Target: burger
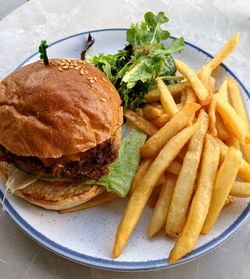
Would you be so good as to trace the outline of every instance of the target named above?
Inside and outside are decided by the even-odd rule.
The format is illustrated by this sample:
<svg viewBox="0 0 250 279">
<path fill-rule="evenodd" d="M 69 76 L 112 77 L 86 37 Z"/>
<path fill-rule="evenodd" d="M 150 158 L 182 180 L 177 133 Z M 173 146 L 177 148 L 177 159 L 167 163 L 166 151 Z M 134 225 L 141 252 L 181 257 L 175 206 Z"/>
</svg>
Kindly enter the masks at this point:
<svg viewBox="0 0 250 279">
<path fill-rule="evenodd" d="M 84 61 L 76 59 L 50 59 L 49 64 L 45 65 L 40 61 L 35 62 L 18 69 L 2 80 L 0 84 L 0 173 L 6 184 L 15 194 L 31 203 L 47 209 L 58 210 L 70 208 L 83 203 L 105 191 L 105 187 L 93 182 L 83 183 L 87 181 L 96 181 L 109 174 L 109 165 L 117 159 L 121 142 L 121 126 L 123 121 L 121 101 L 119 94 L 113 85 L 101 71 Z"/>
</svg>

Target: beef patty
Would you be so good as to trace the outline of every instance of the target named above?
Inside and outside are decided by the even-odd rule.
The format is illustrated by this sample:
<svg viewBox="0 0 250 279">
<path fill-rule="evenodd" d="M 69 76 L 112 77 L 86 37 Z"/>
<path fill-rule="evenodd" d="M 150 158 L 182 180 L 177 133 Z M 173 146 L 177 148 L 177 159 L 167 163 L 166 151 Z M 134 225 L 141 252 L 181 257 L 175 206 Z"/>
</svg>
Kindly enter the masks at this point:
<svg viewBox="0 0 250 279">
<path fill-rule="evenodd" d="M 5 162 L 13 164 L 20 169 L 27 172 L 40 176 L 47 176 L 59 178 L 86 179 L 98 179 L 109 172 L 107 164 L 111 163 L 117 158 L 118 152 L 112 144 L 111 138 L 99 144 L 95 147 L 88 150 L 82 153 L 78 153 L 70 156 L 63 156 L 59 158 L 41 158 L 29 156 L 18 156 L 10 152 L 2 146 L 0 146 L 0 161 L 5 161 Z"/>
</svg>

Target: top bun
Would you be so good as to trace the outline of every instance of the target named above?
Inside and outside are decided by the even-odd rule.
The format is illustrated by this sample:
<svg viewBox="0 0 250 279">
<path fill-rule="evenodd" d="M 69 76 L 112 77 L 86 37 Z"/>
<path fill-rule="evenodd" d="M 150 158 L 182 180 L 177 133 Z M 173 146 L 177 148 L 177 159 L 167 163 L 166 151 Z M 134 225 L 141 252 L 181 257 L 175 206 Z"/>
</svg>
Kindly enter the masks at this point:
<svg viewBox="0 0 250 279">
<path fill-rule="evenodd" d="M 42 158 L 57 158 L 63 155 L 71 155 L 77 153 L 86 151 L 91 148 L 116 135 L 122 123 L 122 113 L 121 100 L 119 95 L 115 88 L 103 73 L 93 66 L 83 61 L 75 59 L 49 59 L 49 65 L 44 65 L 41 60 L 18 69 L 4 79 L 0 84 L 0 144 L 13 153 L 19 156 L 36 156 Z"/>
</svg>

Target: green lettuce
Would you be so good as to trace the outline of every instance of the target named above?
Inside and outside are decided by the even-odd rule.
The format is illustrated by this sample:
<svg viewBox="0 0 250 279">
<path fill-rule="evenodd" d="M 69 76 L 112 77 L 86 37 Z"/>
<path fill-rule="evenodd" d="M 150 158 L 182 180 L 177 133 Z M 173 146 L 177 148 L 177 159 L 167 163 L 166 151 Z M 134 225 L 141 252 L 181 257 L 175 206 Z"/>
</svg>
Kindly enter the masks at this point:
<svg viewBox="0 0 250 279">
<path fill-rule="evenodd" d="M 91 185 L 95 184 L 97 185 L 101 185 L 105 187 L 107 191 L 111 191 L 116 192 L 119 196 L 124 197 L 126 196 L 129 190 L 138 167 L 140 158 L 139 149 L 144 143 L 146 139 L 146 135 L 140 131 L 133 128 L 128 130 L 127 134 L 123 140 L 121 146 L 118 159 L 109 165 L 109 173 L 98 180 L 89 180 L 79 183 L 84 185 L 86 184 Z"/>
</svg>

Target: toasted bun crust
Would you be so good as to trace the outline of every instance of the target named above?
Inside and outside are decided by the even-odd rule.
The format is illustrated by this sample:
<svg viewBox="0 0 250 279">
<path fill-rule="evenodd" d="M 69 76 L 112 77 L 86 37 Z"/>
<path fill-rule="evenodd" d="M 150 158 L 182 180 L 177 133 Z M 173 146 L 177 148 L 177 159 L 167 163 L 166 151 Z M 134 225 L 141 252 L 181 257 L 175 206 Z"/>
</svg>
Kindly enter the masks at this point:
<svg viewBox="0 0 250 279">
<path fill-rule="evenodd" d="M 68 209 L 84 203 L 89 200 L 103 192 L 105 190 L 102 186 L 94 185 L 82 185 L 71 187 L 67 185 L 63 186 L 57 186 L 45 181 L 37 181 L 23 189 L 15 190 L 14 194 L 24 199 L 30 203 L 46 209 L 53 210 L 59 210 Z M 4 162 L 0 162 L 0 176 L 4 182 L 6 182 L 10 173 L 10 165 Z"/>
<path fill-rule="evenodd" d="M 101 71 L 84 61 L 73 59 L 50 59 L 50 63 L 47 67 L 39 61 L 28 65 L 15 71 L 4 79 L 0 84 L 0 144 L 13 153 L 19 156 L 36 156 L 42 158 L 57 158 L 63 155 L 70 155 L 85 151 L 112 137 L 122 124 L 122 115 L 121 100 L 118 93 L 112 84 Z"/>
</svg>

